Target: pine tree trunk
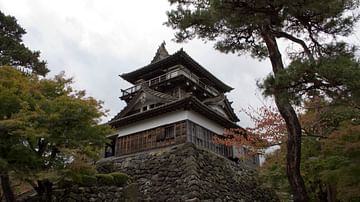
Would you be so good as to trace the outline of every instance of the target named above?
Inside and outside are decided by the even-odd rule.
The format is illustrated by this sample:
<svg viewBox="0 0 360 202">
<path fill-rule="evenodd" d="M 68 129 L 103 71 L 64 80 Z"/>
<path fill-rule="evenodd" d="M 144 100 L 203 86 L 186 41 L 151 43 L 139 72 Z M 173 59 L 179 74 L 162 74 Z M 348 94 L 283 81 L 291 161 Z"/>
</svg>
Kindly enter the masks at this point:
<svg viewBox="0 0 360 202">
<path fill-rule="evenodd" d="M 280 89 L 274 89 L 274 94 L 275 102 L 280 113 L 285 120 L 288 134 L 287 147 L 287 175 L 288 179 L 294 198 L 294 202 L 302 202 L 309 201 L 304 182 L 300 173 L 301 146 L 301 126 L 296 114 L 287 96 L 286 92 L 284 92 Z M 279 72 L 284 68 L 280 52 L 275 38 L 272 34 L 270 30 L 266 28 L 262 30 L 262 36 L 267 46 L 268 51 L 272 66 L 273 72 L 276 79 Z"/>
<path fill-rule="evenodd" d="M 6 202 L 15 202 L 15 196 L 11 187 L 9 176 L 8 174 L 3 174 L 5 175 L 1 175 L 1 184 L 2 188 L 5 198 Z"/>
</svg>

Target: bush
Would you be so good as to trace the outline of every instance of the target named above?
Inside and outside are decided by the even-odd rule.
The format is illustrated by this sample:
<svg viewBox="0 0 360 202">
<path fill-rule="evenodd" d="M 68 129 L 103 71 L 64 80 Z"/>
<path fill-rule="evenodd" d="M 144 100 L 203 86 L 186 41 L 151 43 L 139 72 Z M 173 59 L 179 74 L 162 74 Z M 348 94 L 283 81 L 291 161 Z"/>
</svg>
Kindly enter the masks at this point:
<svg viewBox="0 0 360 202">
<path fill-rule="evenodd" d="M 72 179 L 68 177 L 65 177 L 63 178 L 57 182 L 57 186 L 59 186 L 61 188 L 71 187 L 74 183 Z"/>
<path fill-rule="evenodd" d="M 95 176 L 95 175 L 74 174 L 73 175 L 62 178 L 57 184 L 58 186 L 63 188 L 70 187 L 74 185 L 77 185 L 86 187 L 93 186 L 97 184 L 97 179 Z"/>
<path fill-rule="evenodd" d="M 114 179 L 112 175 L 108 174 L 96 174 L 97 181 L 98 185 L 110 185 L 108 186 L 114 185 Z"/>
<path fill-rule="evenodd" d="M 82 174 L 81 179 L 80 185 L 83 186 L 93 186 L 97 184 L 97 178 L 93 175 L 83 175 Z"/>
<path fill-rule="evenodd" d="M 109 174 L 113 177 L 114 183 L 115 185 L 120 186 L 125 186 L 128 182 L 130 178 L 127 174 L 119 172 L 114 172 Z"/>
<path fill-rule="evenodd" d="M 96 185 L 96 176 L 95 178 L 96 171 L 93 167 L 86 164 L 73 163 L 68 166 L 68 169 L 65 170 L 60 173 L 62 173 L 62 177 L 57 183 L 59 187 L 64 187 L 64 188 L 75 185 L 86 186 L 91 186 Z"/>
</svg>

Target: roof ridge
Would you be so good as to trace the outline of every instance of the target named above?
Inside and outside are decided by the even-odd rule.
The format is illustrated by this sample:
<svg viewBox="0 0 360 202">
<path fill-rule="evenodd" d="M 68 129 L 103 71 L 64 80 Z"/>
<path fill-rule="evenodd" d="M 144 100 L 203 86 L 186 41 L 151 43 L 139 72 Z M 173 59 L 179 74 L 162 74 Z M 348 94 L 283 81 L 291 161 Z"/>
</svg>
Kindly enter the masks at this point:
<svg viewBox="0 0 360 202">
<path fill-rule="evenodd" d="M 163 41 L 157 50 L 157 52 L 156 52 L 154 57 L 150 63 L 151 63 L 151 64 L 159 61 L 168 57 L 169 55 L 169 54 L 165 47 L 166 44 L 165 41 Z"/>
</svg>

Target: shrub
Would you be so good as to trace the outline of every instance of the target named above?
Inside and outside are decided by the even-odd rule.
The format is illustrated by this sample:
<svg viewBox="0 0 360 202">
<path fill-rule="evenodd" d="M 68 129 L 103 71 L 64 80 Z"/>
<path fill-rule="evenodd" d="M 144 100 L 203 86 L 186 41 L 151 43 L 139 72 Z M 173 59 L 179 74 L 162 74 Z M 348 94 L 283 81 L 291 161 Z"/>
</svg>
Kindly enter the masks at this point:
<svg viewBox="0 0 360 202">
<path fill-rule="evenodd" d="M 114 183 L 115 185 L 120 186 L 125 186 L 128 182 L 130 178 L 127 174 L 119 172 L 114 172 L 109 174 L 113 177 Z"/>
<path fill-rule="evenodd" d="M 91 186 L 96 185 L 96 176 L 95 178 L 96 171 L 93 167 L 86 164 L 72 163 L 71 163 L 66 170 L 62 171 L 62 177 L 57 183 L 58 187 L 63 187 L 65 188 L 74 185 L 87 186 Z"/>
<path fill-rule="evenodd" d="M 61 187 L 62 188 L 71 187 L 74 183 L 72 179 L 68 177 L 65 177 L 63 178 L 57 182 L 57 186 Z"/>
<path fill-rule="evenodd" d="M 60 187 L 64 188 L 69 187 L 74 185 L 78 185 L 86 187 L 96 185 L 97 181 L 97 179 L 95 176 L 95 175 L 74 174 L 63 178 L 56 184 Z"/>
<path fill-rule="evenodd" d="M 83 175 L 82 174 L 81 179 L 80 185 L 83 186 L 92 186 L 96 185 L 97 181 L 97 178 L 93 175 Z"/>
<path fill-rule="evenodd" d="M 70 176 L 70 179 L 73 184 L 81 185 L 82 183 L 82 175 L 80 174 L 74 174 Z"/>
<path fill-rule="evenodd" d="M 112 175 L 108 174 L 96 174 L 97 182 L 100 185 L 114 185 L 114 179 Z"/>
</svg>

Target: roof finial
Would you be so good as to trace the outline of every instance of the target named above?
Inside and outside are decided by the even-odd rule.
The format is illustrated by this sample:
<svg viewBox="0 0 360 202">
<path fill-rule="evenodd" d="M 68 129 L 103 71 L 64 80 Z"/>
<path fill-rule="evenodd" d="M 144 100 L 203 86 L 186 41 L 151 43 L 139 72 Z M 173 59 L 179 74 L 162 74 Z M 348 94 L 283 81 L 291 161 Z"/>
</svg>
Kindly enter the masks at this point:
<svg viewBox="0 0 360 202">
<path fill-rule="evenodd" d="M 152 63 L 159 61 L 169 56 L 169 55 L 165 47 L 166 44 L 165 41 L 163 41 L 157 50 L 157 51 L 154 57 L 151 62 Z"/>
</svg>

